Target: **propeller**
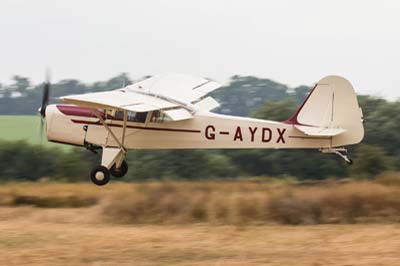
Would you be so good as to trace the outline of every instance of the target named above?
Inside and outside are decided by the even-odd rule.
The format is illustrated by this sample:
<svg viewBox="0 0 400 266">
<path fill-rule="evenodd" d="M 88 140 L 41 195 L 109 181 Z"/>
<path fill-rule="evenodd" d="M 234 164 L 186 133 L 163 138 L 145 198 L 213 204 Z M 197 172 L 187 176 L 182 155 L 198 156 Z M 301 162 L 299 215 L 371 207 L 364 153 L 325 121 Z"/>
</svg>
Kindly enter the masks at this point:
<svg viewBox="0 0 400 266">
<path fill-rule="evenodd" d="M 43 90 L 41 106 L 39 110 L 40 116 L 41 116 L 40 125 L 40 137 L 42 141 L 43 135 L 44 122 L 46 115 L 46 109 L 49 102 L 50 90 L 51 85 L 50 82 L 50 73 L 48 69 L 46 72 L 46 78 L 43 86 Z"/>
</svg>

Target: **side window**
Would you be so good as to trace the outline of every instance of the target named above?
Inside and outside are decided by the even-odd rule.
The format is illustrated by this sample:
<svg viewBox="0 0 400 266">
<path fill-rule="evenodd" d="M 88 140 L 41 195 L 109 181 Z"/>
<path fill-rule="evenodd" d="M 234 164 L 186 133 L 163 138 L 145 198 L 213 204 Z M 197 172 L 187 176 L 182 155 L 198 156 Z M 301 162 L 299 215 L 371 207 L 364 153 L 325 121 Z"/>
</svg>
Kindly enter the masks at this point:
<svg viewBox="0 0 400 266">
<path fill-rule="evenodd" d="M 105 109 L 105 114 L 107 117 L 107 119 L 110 119 L 113 115 L 114 114 L 113 110 L 109 109 L 107 109 L 106 111 Z"/>
<path fill-rule="evenodd" d="M 143 123 L 146 121 L 147 113 L 148 112 L 136 112 L 138 113 L 132 112 L 128 112 L 128 121 L 138 122 Z"/>
<path fill-rule="evenodd" d="M 128 111 L 127 114 L 127 120 L 131 122 L 136 122 L 143 123 L 146 121 L 147 113 L 148 112 L 134 112 Z M 114 115 L 114 118 L 117 120 L 124 120 L 124 112 L 122 111 L 116 111 Z"/>
<path fill-rule="evenodd" d="M 152 112 L 152 116 L 150 121 L 154 123 L 161 123 L 166 122 L 172 120 L 162 112 L 157 110 Z"/>
<path fill-rule="evenodd" d="M 114 115 L 114 118 L 117 120 L 122 120 L 124 119 L 124 115 L 123 111 L 116 111 Z"/>
</svg>

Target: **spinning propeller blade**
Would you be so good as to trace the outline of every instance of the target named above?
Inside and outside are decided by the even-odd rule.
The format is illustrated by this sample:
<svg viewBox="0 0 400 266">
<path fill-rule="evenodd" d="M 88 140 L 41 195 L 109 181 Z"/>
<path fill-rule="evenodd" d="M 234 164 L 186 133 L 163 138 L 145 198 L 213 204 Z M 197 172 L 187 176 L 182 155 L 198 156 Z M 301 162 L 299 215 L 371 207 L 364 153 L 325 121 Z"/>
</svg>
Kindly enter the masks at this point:
<svg viewBox="0 0 400 266">
<path fill-rule="evenodd" d="M 43 135 L 44 121 L 46 114 L 46 109 L 49 102 L 50 90 L 51 85 L 50 82 L 50 73 L 48 69 L 46 72 L 46 78 L 43 86 L 43 90 L 41 106 L 39 110 L 40 116 L 41 116 L 40 125 L 40 137 L 42 141 Z"/>
<path fill-rule="evenodd" d="M 49 102 L 50 84 L 50 78 L 49 71 L 47 71 L 46 76 L 46 80 L 43 87 L 42 101 L 41 105 L 40 112 L 42 118 L 45 118 L 45 114 L 46 108 Z"/>
</svg>

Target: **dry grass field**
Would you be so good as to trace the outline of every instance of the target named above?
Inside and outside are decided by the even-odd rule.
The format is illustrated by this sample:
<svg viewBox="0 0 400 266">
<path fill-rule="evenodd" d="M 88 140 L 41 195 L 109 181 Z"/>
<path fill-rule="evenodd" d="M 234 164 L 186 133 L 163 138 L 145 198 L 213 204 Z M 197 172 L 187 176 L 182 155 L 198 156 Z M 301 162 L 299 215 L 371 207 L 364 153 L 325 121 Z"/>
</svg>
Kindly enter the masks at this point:
<svg viewBox="0 0 400 266">
<path fill-rule="evenodd" d="M 90 184 L 14 183 L 0 186 L 0 265 L 218 265 L 400 265 L 400 186 L 366 182 L 341 184 L 334 182 L 308 186 L 276 182 L 216 182 L 150 183 L 135 184 L 113 183 L 101 189 Z"/>
</svg>

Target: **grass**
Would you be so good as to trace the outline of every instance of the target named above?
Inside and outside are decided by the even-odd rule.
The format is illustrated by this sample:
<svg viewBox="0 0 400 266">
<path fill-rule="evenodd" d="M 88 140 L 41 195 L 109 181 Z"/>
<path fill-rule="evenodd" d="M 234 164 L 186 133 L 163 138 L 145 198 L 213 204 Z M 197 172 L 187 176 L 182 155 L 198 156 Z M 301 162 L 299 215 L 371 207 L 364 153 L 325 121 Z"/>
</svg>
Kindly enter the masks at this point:
<svg viewBox="0 0 400 266">
<path fill-rule="evenodd" d="M 0 115 L 0 122 L 1 126 L 0 135 L 0 140 L 13 141 L 24 140 L 31 144 L 42 144 L 47 146 L 58 147 L 64 149 L 68 148 L 68 146 L 55 143 L 51 143 L 47 141 L 45 136 L 41 141 L 40 134 L 40 119 L 39 115 L 35 116 L 9 115 Z M 45 132 L 43 134 L 45 135 Z"/>
<path fill-rule="evenodd" d="M 101 218 L 107 222 L 123 224 L 181 224 L 204 223 L 221 225 L 300 224 L 341 224 L 364 223 L 396 223 L 400 221 L 400 185 L 386 185 L 389 179 L 386 175 L 379 179 L 385 184 L 368 181 L 356 181 L 343 183 L 331 181 L 324 182 L 313 185 L 304 185 L 291 182 L 271 181 L 215 181 L 193 182 L 155 182 L 133 183 L 113 183 L 104 187 L 97 187 L 89 183 L 79 184 L 33 183 L 11 183 L 0 186 L 0 206 L 35 206 L 41 208 L 79 208 L 97 206 L 101 211 Z M 399 174 L 392 174 L 390 184 L 395 183 L 395 177 L 400 178 Z"/>
<path fill-rule="evenodd" d="M 110 266 L 117 265 L 121 266 L 170 265 L 182 266 L 193 265 L 248 265 L 252 266 L 265 265 L 352 265 L 356 266 L 376 265 L 397 266 L 399 262 L 400 227 L 396 225 L 338 225 L 296 226 L 271 225 L 239 227 L 235 226 L 187 225 L 161 225 L 131 226 L 107 224 L 96 221 L 86 221 L 76 217 L 95 216 L 95 212 L 81 209 L 74 213 L 65 214 L 49 213 L 39 209 L 32 213 L 25 209 L 25 215 L 6 220 L 0 220 L 0 265 L 15 266 L 25 265 L 36 266 L 99 265 Z"/>
<path fill-rule="evenodd" d="M 78 265 L 144 265 L 300 265 L 389 265 L 398 265 L 400 260 L 398 252 L 400 247 L 399 198 L 400 187 L 395 175 L 380 176 L 380 182 L 353 182 L 341 183 L 329 181 L 311 185 L 304 185 L 291 182 L 269 181 L 148 182 L 144 183 L 113 183 L 104 187 L 97 187 L 88 183 L 10 183 L 0 185 L 0 265 L 14 266 L 19 265 Z"/>
<path fill-rule="evenodd" d="M 96 205 L 103 196 L 107 196 L 107 192 L 99 191 L 91 184 L 75 184 L 49 183 L 45 182 L 43 183 L 17 182 L 15 183 L 9 183 L 4 185 L 0 185 L 0 206 L 14 207 L 19 206 L 33 206 L 43 208 L 71 208 L 86 207 Z"/>
<path fill-rule="evenodd" d="M 15 195 L 13 200 L 10 205 L 15 206 L 29 205 L 41 208 L 77 208 L 91 206 L 97 204 L 97 199 L 88 197 L 68 196 L 61 197 L 47 196 L 41 196 L 43 197 L 35 196 L 25 196 Z"/>
<path fill-rule="evenodd" d="M 216 224 L 330 224 L 369 223 L 388 223 L 400 221 L 400 188 L 396 186 L 387 186 L 371 182 L 338 183 L 330 182 L 312 186 L 299 186 L 279 183 L 245 182 L 154 183 L 142 184 L 137 184 L 129 191 L 115 195 L 104 205 L 103 211 L 105 216 L 113 219 L 117 216 L 120 223 L 155 224 L 209 223 Z"/>
</svg>

